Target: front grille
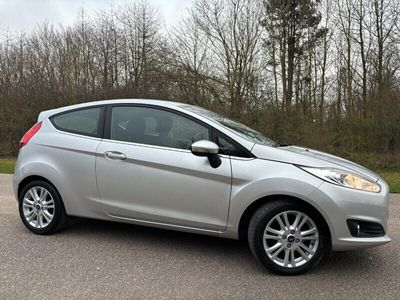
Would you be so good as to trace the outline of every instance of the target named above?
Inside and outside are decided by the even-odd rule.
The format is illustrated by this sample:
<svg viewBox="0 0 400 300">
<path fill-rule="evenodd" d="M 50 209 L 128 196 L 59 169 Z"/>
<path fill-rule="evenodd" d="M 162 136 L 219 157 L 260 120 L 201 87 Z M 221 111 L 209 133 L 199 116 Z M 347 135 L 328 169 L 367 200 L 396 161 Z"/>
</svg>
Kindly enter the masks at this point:
<svg viewBox="0 0 400 300">
<path fill-rule="evenodd" d="M 350 232 L 352 236 L 357 237 L 380 237 L 385 235 L 385 232 L 383 227 L 381 224 L 374 222 L 349 219 L 348 221 L 347 219 L 347 224 Z"/>
</svg>

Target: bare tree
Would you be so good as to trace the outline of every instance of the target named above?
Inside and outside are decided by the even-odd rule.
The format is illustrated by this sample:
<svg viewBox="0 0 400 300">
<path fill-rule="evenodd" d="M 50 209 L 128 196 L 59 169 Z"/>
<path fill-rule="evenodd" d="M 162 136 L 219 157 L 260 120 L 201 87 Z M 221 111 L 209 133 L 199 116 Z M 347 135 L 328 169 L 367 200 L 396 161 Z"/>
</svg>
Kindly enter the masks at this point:
<svg viewBox="0 0 400 300">
<path fill-rule="evenodd" d="M 124 5 L 114 5 L 90 18 L 82 11 L 75 24 L 65 27 L 55 27 L 48 24 L 39 24 L 30 33 L 14 34 L 7 32 L 0 34 L 0 154 L 16 153 L 18 140 L 34 122 L 39 111 L 78 102 L 108 98 L 148 97 L 166 99 L 175 99 L 208 107 L 254 126 L 274 138 L 339 152 L 344 150 L 397 153 L 400 146 L 400 2 L 396 0 L 298 0 L 292 1 L 270 0 L 197 0 L 178 26 L 162 28 L 160 17 L 156 10 L 145 1 L 137 0 Z"/>
<path fill-rule="evenodd" d="M 236 117 L 241 117 L 246 110 L 246 104 L 250 105 L 254 99 L 252 93 L 253 89 L 256 88 L 260 66 L 259 62 L 261 29 L 259 25 L 261 8 L 259 3 L 249 0 L 233 0 L 228 2 L 221 0 L 214 0 L 210 1 L 202 0 L 198 0 L 194 5 L 193 15 L 198 25 L 206 35 L 209 41 L 209 48 L 213 55 L 213 63 L 214 75 L 223 77 L 223 83 L 228 94 L 227 101 L 229 105 L 231 114 Z"/>
</svg>

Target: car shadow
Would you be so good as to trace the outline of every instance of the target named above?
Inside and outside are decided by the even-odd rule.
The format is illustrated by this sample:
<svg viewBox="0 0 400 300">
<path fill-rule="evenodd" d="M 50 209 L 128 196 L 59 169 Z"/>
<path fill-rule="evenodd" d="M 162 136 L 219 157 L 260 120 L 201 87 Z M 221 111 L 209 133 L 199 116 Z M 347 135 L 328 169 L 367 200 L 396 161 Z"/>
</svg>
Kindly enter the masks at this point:
<svg viewBox="0 0 400 300">
<path fill-rule="evenodd" d="M 130 247 L 138 245 L 149 250 L 156 249 L 171 253 L 179 260 L 181 256 L 197 258 L 200 256 L 205 263 L 209 260 L 217 260 L 223 263 L 234 264 L 234 268 L 254 273 L 259 272 L 265 274 L 271 274 L 256 262 L 245 240 L 233 240 L 196 234 L 154 228 L 129 224 L 79 218 L 74 218 L 67 228 L 62 231 L 59 235 L 82 239 L 92 239 L 102 243 L 114 243 L 120 247 Z M 331 252 L 318 267 L 309 272 L 306 276 L 319 276 L 323 274 L 351 277 L 374 272 L 378 276 L 380 270 L 384 271 L 385 257 L 384 249 L 380 247 L 375 249 L 368 249 L 360 251 L 342 252 Z"/>
</svg>

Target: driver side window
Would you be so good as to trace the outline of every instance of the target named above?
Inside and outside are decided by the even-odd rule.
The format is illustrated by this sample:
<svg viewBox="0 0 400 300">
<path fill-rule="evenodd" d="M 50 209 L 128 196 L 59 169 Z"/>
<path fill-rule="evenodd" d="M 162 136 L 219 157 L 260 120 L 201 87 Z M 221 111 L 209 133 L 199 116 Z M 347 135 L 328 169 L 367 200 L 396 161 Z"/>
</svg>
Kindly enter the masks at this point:
<svg viewBox="0 0 400 300">
<path fill-rule="evenodd" d="M 160 109 L 144 107 L 137 107 L 129 106 L 127 107 L 113 107 L 111 117 L 111 139 L 116 140 L 144 144 L 189 150 L 191 145 L 195 142 L 201 140 L 210 140 L 209 128 L 205 126 L 181 115 Z"/>
</svg>

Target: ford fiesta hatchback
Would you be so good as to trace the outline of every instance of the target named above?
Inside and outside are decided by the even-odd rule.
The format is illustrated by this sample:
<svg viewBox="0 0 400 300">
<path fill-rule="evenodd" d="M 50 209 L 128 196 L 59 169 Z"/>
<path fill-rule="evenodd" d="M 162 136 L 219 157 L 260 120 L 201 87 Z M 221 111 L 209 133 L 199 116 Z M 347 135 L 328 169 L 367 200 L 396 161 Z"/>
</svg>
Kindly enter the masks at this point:
<svg viewBox="0 0 400 300">
<path fill-rule="evenodd" d="M 38 234 L 50 234 L 61 228 L 68 221 L 68 215 L 131 223 L 234 239 L 246 238 L 253 253 L 259 262 L 272 271 L 281 274 L 299 274 L 317 264 L 331 249 L 337 251 L 358 249 L 385 244 L 391 240 L 387 234 L 388 204 L 389 197 L 387 184 L 373 172 L 359 165 L 332 155 L 300 147 L 280 145 L 252 129 L 210 111 L 186 104 L 153 100 L 109 100 L 75 105 L 42 112 L 36 124 L 23 136 L 14 176 L 14 191 L 19 203 L 19 211 L 22 221 L 29 230 Z"/>
</svg>

